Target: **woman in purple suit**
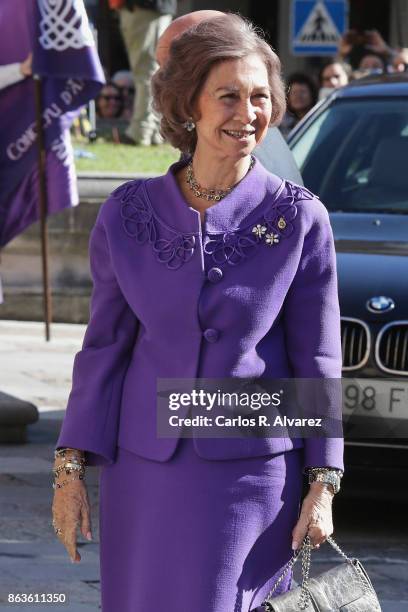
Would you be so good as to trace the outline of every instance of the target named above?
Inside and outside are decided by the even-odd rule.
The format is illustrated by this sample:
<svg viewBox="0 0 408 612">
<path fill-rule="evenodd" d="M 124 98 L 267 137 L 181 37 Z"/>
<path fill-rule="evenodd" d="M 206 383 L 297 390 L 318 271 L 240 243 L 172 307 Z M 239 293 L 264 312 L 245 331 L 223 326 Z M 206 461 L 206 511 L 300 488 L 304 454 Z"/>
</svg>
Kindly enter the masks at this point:
<svg viewBox="0 0 408 612">
<path fill-rule="evenodd" d="M 83 475 L 86 465 L 100 465 L 100 543 L 102 612 L 143 612 L 162 608 L 169 612 L 246 612 L 260 606 L 275 579 L 307 533 L 316 548 L 333 532 L 331 505 L 344 467 L 342 437 L 181 437 L 181 426 L 171 437 L 158 436 L 156 419 L 157 381 L 161 379 L 242 378 L 308 378 L 341 379 L 340 322 L 333 237 L 327 212 L 320 200 L 304 188 L 269 173 L 251 153 L 270 127 L 279 123 L 286 107 L 278 57 L 250 24 L 232 13 L 196 24 L 171 44 L 168 62 L 153 77 L 154 101 L 164 137 L 190 157 L 172 165 L 163 177 L 128 182 L 115 191 L 101 208 L 90 238 L 90 261 L 94 285 L 90 318 L 82 349 L 75 358 L 72 389 L 56 452 L 55 469 L 54 528 L 74 562 L 81 559 L 76 547 L 77 526 L 85 537 L 91 538 L 89 506 Z M 290 589 L 290 573 L 280 582 L 276 595 Z M 301 502 L 303 477 L 308 473 L 311 486 Z M 188 406 L 177 411 L 179 417 L 187 416 Z M 327 407 L 331 417 L 342 418 Z"/>
</svg>

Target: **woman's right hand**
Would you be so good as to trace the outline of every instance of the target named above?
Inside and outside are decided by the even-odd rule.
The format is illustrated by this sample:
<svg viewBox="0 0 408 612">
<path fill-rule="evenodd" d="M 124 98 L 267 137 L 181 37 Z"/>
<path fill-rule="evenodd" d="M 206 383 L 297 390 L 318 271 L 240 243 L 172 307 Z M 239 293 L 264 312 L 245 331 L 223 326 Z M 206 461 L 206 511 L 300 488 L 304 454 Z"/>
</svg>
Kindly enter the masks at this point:
<svg viewBox="0 0 408 612">
<path fill-rule="evenodd" d="M 87 489 L 84 480 L 72 480 L 62 487 L 55 489 L 54 497 L 52 506 L 53 522 L 54 530 L 58 529 L 57 537 L 65 547 L 73 563 L 81 561 L 81 556 L 77 550 L 77 528 L 79 527 L 82 534 L 87 540 L 92 540 L 90 511 L 90 507 Z"/>
</svg>

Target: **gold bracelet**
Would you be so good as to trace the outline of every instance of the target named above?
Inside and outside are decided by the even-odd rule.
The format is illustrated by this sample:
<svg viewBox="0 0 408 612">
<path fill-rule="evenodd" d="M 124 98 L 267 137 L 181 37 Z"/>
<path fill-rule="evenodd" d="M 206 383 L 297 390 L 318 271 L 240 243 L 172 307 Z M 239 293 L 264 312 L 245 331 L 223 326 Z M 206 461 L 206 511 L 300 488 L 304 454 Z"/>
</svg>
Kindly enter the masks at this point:
<svg viewBox="0 0 408 612">
<path fill-rule="evenodd" d="M 84 475 L 81 474 L 76 477 L 71 477 L 73 478 L 60 482 L 62 483 L 54 482 L 52 486 L 53 488 L 54 489 L 58 489 L 63 487 L 70 482 L 72 482 L 76 480 L 84 480 Z"/>
<path fill-rule="evenodd" d="M 66 456 L 66 452 L 68 451 L 72 451 L 75 453 L 79 453 L 79 457 L 83 458 L 83 460 L 85 460 L 84 456 L 84 452 L 78 449 L 74 449 L 69 447 L 63 447 L 65 448 L 58 449 L 54 451 L 54 458 L 60 457 L 65 458 Z"/>
<path fill-rule="evenodd" d="M 80 463 L 71 461 L 67 461 L 52 470 L 56 479 L 61 473 L 65 470 L 66 475 L 76 471 L 76 472 L 85 473 L 85 466 Z"/>
<path fill-rule="evenodd" d="M 85 461 L 83 458 L 75 456 L 71 456 L 73 457 L 68 457 L 60 462 L 57 462 L 57 460 L 55 460 L 54 465 L 52 469 L 55 470 L 60 470 L 65 466 L 69 464 L 71 466 L 75 465 L 78 466 L 85 467 Z"/>
<path fill-rule="evenodd" d="M 59 466 L 64 464 L 67 462 L 73 462 L 78 464 L 85 465 L 86 462 L 84 457 L 79 456 L 75 455 L 71 455 L 63 458 L 61 462 L 57 464 L 57 459 L 62 458 L 60 455 L 60 457 L 56 457 L 54 462 L 54 466 L 57 465 Z"/>
</svg>

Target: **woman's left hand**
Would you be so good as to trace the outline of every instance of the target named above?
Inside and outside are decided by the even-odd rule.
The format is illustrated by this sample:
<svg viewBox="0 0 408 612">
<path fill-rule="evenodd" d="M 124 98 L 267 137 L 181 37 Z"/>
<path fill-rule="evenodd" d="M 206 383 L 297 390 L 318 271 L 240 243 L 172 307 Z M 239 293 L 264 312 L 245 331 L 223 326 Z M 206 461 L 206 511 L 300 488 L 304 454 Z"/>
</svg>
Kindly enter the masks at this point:
<svg viewBox="0 0 408 612">
<path fill-rule="evenodd" d="M 333 532 L 332 509 L 332 500 L 334 495 L 330 489 L 323 483 L 316 482 L 310 484 L 310 489 L 303 501 L 300 515 L 297 523 L 292 532 L 292 549 L 296 549 L 300 547 L 306 535 L 310 536 L 311 543 L 314 548 L 318 548 Z"/>
</svg>

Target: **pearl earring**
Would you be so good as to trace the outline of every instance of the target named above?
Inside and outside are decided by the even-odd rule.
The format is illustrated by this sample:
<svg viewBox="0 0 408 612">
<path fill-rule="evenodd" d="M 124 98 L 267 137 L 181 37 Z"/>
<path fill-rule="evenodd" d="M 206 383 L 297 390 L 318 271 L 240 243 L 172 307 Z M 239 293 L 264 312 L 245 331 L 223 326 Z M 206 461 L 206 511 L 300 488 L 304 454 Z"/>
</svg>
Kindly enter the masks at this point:
<svg viewBox="0 0 408 612">
<path fill-rule="evenodd" d="M 183 127 L 188 131 L 190 132 L 194 130 L 195 128 L 195 124 L 192 117 L 188 117 L 190 118 L 185 122 L 183 123 Z"/>
</svg>

